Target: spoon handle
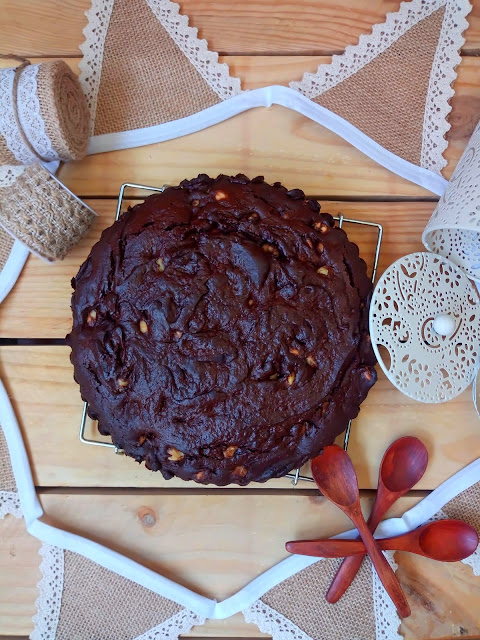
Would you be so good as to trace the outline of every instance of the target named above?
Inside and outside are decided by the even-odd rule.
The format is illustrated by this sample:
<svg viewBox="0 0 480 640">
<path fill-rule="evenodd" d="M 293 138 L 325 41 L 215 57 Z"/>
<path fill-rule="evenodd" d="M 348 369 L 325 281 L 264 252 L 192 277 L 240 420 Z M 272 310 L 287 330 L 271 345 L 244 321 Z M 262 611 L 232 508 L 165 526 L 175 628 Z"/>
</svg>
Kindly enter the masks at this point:
<svg viewBox="0 0 480 640">
<path fill-rule="evenodd" d="M 345 558 L 339 568 L 326 594 L 326 600 L 330 603 L 336 603 L 345 593 L 353 581 L 360 568 L 364 558 L 364 554 L 356 554 Z M 374 532 L 384 514 L 390 505 L 389 504 L 383 505 L 380 499 L 380 491 L 378 491 L 374 505 L 369 519 L 367 524 L 371 532 Z"/>
<path fill-rule="evenodd" d="M 365 545 L 368 554 L 373 564 L 384 587 L 395 605 L 400 616 L 403 618 L 410 616 L 411 612 L 406 598 L 396 576 L 388 562 L 375 541 L 360 511 L 354 522 Z"/>
</svg>

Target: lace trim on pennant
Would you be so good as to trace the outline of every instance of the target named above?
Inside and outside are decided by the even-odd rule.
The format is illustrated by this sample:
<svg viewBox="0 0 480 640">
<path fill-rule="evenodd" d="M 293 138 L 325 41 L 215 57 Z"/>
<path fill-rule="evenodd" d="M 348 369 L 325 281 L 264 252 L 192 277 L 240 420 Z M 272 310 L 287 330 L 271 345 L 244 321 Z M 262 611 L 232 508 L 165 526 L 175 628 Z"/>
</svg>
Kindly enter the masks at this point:
<svg viewBox="0 0 480 640">
<path fill-rule="evenodd" d="M 456 68 L 461 61 L 459 52 L 465 41 L 462 34 L 468 27 L 466 17 L 472 8 L 468 0 L 447 1 L 441 32 L 432 67 L 426 101 L 424 120 L 420 166 L 440 174 L 447 163 L 443 156 L 448 144 L 445 135 L 450 128 L 447 117 L 451 110 L 449 100 L 454 96 L 454 91 L 451 85 L 457 77 Z"/>
<path fill-rule="evenodd" d="M 337 85 L 353 75 L 387 49 L 400 37 L 421 20 L 427 17 L 446 4 L 446 0 L 413 0 L 409 2 L 403 2 L 397 12 L 387 14 L 385 22 L 374 25 L 371 34 L 360 35 L 358 44 L 347 46 L 344 53 L 340 55 L 334 55 L 330 64 L 320 65 L 316 73 L 305 73 L 301 82 L 291 82 L 290 87 L 299 91 L 309 98 L 314 98 Z"/>
<path fill-rule="evenodd" d="M 17 106 L 20 123 L 27 138 L 32 146 L 40 157 L 45 160 L 51 161 L 60 159 L 58 155 L 54 150 L 51 142 L 46 132 L 40 109 L 40 104 L 37 95 L 37 76 L 40 65 L 29 65 L 22 70 L 18 84 L 18 93 Z"/>
<path fill-rule="evenodd" d="M 79 47 L 83 55 L 82 59 L 79 63 L 80 75 L 79 79 L 86 97 L 90 113 L 90 136 L 93 135 L 103 59 L 104 44 L 115 0 L 92 0 L 92 7 L 84 13 L 87 18 L 87 24 L 83 31 L 85 41 Z"/>
<path fill-rule="evenodd" d="M 401 622 L 396 610 L 395 606 L 385 590 L 373 565 L 372 564 L 373 584 L 373 593 L 375 620 L 376 636 L 376 640 L 402 640 L 402 636 L 397 632 Z M 398 566 L 394 560 L 394 551 L 386 551 L 385 555 L 390 565 L 395 572 Z"/>
<path fill-rule="evenodd" d="M 246 622 L 256 624 L 262 632 L 272 635 L 273 640 L 321 640 L 320 638 L 314 639 L 307 635 L 287 618 L 277 611 L 266 604 L 261 600 L 257 600 L 249 607 L 242 611 Z"/>
<path fill-rule="evenodd" d="M 206 619 L 199 616 L 193 612 L 185 608 L 170 618 L 139 636 L 133 640 L 178 640 L 179 635 L 187 633 L 196 625 L 203 625 Z"/>
<path fill-rule="evenodd" d="M 0 519 L 4 518 L 6 514 L 10 514 L 17 518 L 21 518 L 23 514 L 22 514 L 19 497 L 17 492 L 7 491 L 0 491 Z"/>
<path fill-rule="evenodd" d="M 218 62 L 218 53 L 209 50 L 206 40 L 198 38 L 198 29 L 188 26 L 188 17 L 179 13 L 180 5 L 170 0 L 146 0 L 147 4 L 174 41 L 205 80 L 221 99 L 225 100 L 241 93 L 240 79 L 231 77 L 229 68 L 227 64 Z"/>
<path fill-rule="evenodd" d="M 34 630 L 29 638 L 32 640 L 55 640 L 56 632 L 58 624 L 61 605 L 63 586 L 64 564 L 64 551 L 58 547 L 46 544 L 43 544 L 38 553 L 42 556 L 42 561 L 40 567 L 42 577 L 38 585 L 38 590 L 39 594 L 35 604 L 37 611 L 33 618 L 34 626 Z"/>
<path fill-rule="evenodd" d="M 13 98 L 13 90 L 15 74 L 15 69 L 5 69 L 0 72 L 0 132 L 5 141 L 8 148 L 18 161 L 24 164 L 32 163 L 37 160 L 33 153 L 28 149 L 24 142 L 18 129 L 15 117 Z"/>
<path fill-rule="evenodd" d="M 0 167 L 0 189 L 3 188 L 8 187 L 15 183 L 18 177 L 25 171 L 26 167 L 23 165 L 4 165 Z"/>
</svg>

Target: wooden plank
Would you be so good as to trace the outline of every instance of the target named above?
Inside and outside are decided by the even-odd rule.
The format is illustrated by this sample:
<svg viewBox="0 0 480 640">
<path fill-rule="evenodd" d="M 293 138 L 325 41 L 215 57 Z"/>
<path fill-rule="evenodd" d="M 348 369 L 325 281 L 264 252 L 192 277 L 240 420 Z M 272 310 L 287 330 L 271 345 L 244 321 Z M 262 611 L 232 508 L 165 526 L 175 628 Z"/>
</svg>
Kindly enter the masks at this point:
<svg viewBox="0 0 480 640">
<path fill-rule="evenodd" d="M 105 494 L 101 495 L 67 495 L 43 494 L 41 499 L 49 523 L 90 538 L 113 549 L 203 595 L 221 600 L 232 595 L 257 576 L 287 556 L 283 545 L 290 539 L 330 536 L 352 527 L 345 515 L 324 498 L 293 495 L 271 496 L 249 495 L 153 495 Z M 22 531 L 23 524 L 9 516 L 0 526 L 0 634 L 28 634 L 31 630 L 31 618 L 39 573 L 38 542 Z M 206 626 L 195 630 L 186 637 L 259 637 L 256 626 L 246 626 L 240 613 L 235 618 L 222 621 L 208 621 Z M 392 516 L 400 515 L 417 502 L 419 498 L 405 497 L 391 511 Z M 365 497 L 362 501 L 366 512 L 370 508 L 371 500 Z M 196 534 L 192 538 L 192 524 Z"/>
<path fill-rule="evenodd" d="M 181 0 L 181 11 L 190 16 L 190 24 L 198 28 L 201 37 L 207 39 L 211 48 L 215 51 L 246 54 L 267 52 L 286 53 L 322 54 L 343 51 L 348 44 L 356 44 L 360 35 L 370 33 L 373 24 L 384 22 L 386 13 L 398 10 L 400 0 L 374 0 L 360 4 L 354 0 L 306 0 L 299 11 L 298 3 L 287 1 L 279 3 L 274 0 L 225 0 L 221 2 L 214 0 Z M 2 0 L 0 4 L 0 39 L 3 51 L 26 55 L 48 55 L 71 56 L 78 55 L 78 46 L 84 39 L 82 29 L 86 23 L 84 12 L 90 5 L 90 0 L 66 0 L 59 5 L 55 0 Z M 474 53 L 480 49 L 480 4 L 475 0 L 473 10 L 468 17 L 470 27 L 466 33 L 466 41 L 463 52 Z"/>
<path fill-rule="evenodd" d="M 86 201 L 98 214 L 87 236 L 78 243 L 63 261 L 52 264 L 43 261 L 31 255 L 15 287 L 0 307 L 0 336 L 11 338 L 63 338 L 71 326 L 70 297 L 72 292 L 70 282 L 103 230 L 113 222 L 117 201 L 96 199 Z M 385 229 L 380 257 L 379 274 L 395 260 L 411 252 L 422 250 L 421 234 L 435 206 L 435 202 L 321 202 L 322 209 L 336 215 L 342 213 L 347 217 L 381 223 Z M 346 228 L 350 238 L 358 244 L 362 255 L 370 266 L 373 262 L 373 253 L 377 234 L 357 225 Z"/>
<path fill-rule="evenodd" d="M 179 488 L 185 491 L 204 491 L 204 486 L 175 479 L 164 481 L 161 474 L 150 472 L 130 458 L 115 455 L 111 449 L 83 444 L 78 441 L 78 427 L 81 411 L 81 402 L 77 386 L 74 382 L 68 347 L 43 346 L 39 347 L 0 347 L 0 375 L 5 384 L 21 427 L 32 462 L 35 483 L 40 486 L 85 487 L 146 487 L 156 491 L 162 488 Z M 359 417 L 354 422 L 348 450 L 356 467 L 360 486 L 365 489 L 376 487 L 379 464 L 385 449 L 393 440 L 404 435 L 416 435 L 424 441 L 429 451 L 430 459 L 428 470 L 417 488 L 432 489 L 469 463 L 480 456 L 480 432 L 470 390 L 446 404 L 429 405 L 416 402 L 405 397 L 379 373 L 379 380 L 363 404 Z M 290 480 L 283 478 L 263 484 L 251 484 L 247 490 L 269 491 L 275 489 L 294 492 Z M 300 483 L 299 488 L 315 489 L 310 483 Z M 87 435 L 98 438 L 93 424 Z M 55 446 L 46 446 L 53 441 Z M 461 431 L 454 426 L 461 425 Z"/>
</svg>

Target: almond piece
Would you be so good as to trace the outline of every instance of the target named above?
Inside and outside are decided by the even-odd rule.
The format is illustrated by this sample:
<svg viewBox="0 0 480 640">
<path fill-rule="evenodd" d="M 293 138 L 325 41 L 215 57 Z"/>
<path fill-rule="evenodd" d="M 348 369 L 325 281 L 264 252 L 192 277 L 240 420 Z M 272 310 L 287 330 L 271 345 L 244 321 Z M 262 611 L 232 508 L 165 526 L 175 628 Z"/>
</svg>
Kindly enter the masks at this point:
<svg viewBox="0 0 480 640">
<path fill-rule="evenodd" d="M 327 267 L 323 266 L 318 269 L 317 268 L 317 273 L 321 275 L 328 276 L 329 274 L 329 270 Z"/>
<path fill-rule="evenodd" d="M 139 323 L 139 328 L 141 333 L 145 334 L 148 333 L 148 326 L 145 320 L 141 320 Z"/>
<path fill-rule="evenodd" d="M 287 382 L 290 387 L 294 382 L 296 377 L 294 372 L 292 372 L 288 375 Z"/>
<path fill-rule="evenodd" d="M 157 267 L 158 265 L 158 270 L 159 272 L 163 272 L 165 269 L 164 263 L 162 258 L 158 258 L 156 261 Z"/>
</svg>

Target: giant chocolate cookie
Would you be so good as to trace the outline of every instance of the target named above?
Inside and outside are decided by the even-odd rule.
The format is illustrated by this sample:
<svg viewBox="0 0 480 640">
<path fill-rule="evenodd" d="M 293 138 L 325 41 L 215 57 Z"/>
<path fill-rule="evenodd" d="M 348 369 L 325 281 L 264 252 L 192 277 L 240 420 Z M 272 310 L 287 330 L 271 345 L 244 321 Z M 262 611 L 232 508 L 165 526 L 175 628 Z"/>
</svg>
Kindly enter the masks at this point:
<svg viewBox="0 0 480 640">
<path fill-rule="evenodd" d="M 114 444 L 152 470 L 160 470 L 165 478 L 175 476 L 218 485 L 243 484 L 281 476 L 314 456 L 343 431 L 376 379 L 368 333 L 368 308 L 372 287 L 358 249 L 313 200 L 306 200 L 302 191 L 266 184 L 260 176 L 251 181 L 244 176 L 211 178 L 202 175 L 147 199 L 122 215 L 118 222 L 105 230 L 73 281 L 73 330 L 67 337 L 77 382 L 101 433 L 110 435 Z"/>
</svg>

